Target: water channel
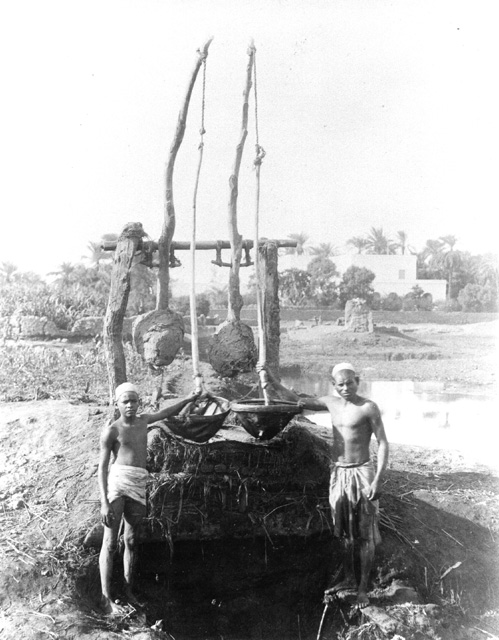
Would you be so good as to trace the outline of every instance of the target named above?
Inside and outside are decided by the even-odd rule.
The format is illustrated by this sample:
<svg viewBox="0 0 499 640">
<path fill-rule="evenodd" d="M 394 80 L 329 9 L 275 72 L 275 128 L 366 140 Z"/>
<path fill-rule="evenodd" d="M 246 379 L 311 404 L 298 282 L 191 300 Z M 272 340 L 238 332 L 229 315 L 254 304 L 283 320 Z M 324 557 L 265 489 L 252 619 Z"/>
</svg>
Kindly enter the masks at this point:
<svg viewBox="0 0 499 640">
<path fill-rule="evenodd" d="M 490 396 L 475 394 L 452 393 L 444 390 L 444 383 L 436 381 L 419 382 L 407 380 L 401 381 L 360 381 L 359 394 L 372 399 L 377 403 L 381 411 L 387 435 L 389 441 L 394 443 L 459 451 L 474 460 L 498 469 L 497 431 L 498 399 Z M 318 396 L 334 394 L 334 389 L 330 378 L 316 377 L 310 376 L 285 376 L 282 381 L 286 386 L 294 388 L 298 392 Z M 330 425 L 329 414 L 325 412 L 306 412 L 311 420 L 323 426 Z"/>
</svg>

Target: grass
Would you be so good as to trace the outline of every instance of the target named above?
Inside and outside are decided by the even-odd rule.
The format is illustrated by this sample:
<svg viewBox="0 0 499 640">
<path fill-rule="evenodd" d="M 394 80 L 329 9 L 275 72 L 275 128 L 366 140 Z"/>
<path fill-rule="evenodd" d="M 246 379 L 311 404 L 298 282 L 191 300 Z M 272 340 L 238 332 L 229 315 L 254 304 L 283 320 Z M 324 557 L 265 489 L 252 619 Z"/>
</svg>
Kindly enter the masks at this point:
<svg viewBox="0 0 499 640">
<path fill-rule="evenodd" d="M 103 346 L 93 344 L 71 345 L 70 348 L 55 346 L 48 343 L 36 346 L 14 343 L 0 347 L 0 402 L 13 402 L 48 399 L 48 398 L 83 402 L 95 402 L 102 404 L 108 403 L 108 380 L 105 354 Z M 140 357 L 129 345 L 125 345 L 128 378 L 146 391 L 145 396 L 150 395 L 150 389 L 155 388 L 155 379 L 143 363 Z"/>
</svg>

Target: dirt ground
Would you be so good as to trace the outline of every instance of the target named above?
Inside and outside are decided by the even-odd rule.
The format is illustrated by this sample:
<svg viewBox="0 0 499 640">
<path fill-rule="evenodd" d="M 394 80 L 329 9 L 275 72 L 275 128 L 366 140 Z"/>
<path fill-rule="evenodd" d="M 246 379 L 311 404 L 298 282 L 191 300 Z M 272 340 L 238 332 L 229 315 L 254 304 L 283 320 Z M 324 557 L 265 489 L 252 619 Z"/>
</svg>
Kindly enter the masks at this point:
<svg viewBox="0 0 499 640">
<path fill-rule="evenodd" d="M 8 639 L 83 638 L 91 640 L 114 638 L 171 638 L 150 616 L 133 615 L 117 624 L 103 617 L 95 604 L 98 588 L 95 549 L 82 547 L 83 538 L 98 516 L 99 505 L 96 477 L 99 430 L 110 409 L 102 403 L 85 396 L 80 402 L 54 399 L 0 404 L 0 514 L 2 571 L 0 575 L 0 637 Z M 325 626 L 323 639 L 388 637 L 478 640 L 499 636 L 497 545 L 499 537 L 499 470 L 478 464 L 457 451 L 393 445 L 382 500 L 383 547 L 379 555 L 373 597 L 397 623 L 387 635 L 377 635 L 380 628 L 371 618 L 358 619 L 348 633 Z M 495 396 L 497 392 L 497 321 L 470 325 L 405 325 L 402 331 L 394 327 L 378 327 L 374 334 L 351 334 L 333 324 L 287 323 L 281 329 L 281 368 L 327 374 L 333 362 L 353 360 L 365 380 L 443 380 L 446 389 Z M 193 386 L 189 358 L 187 354 L 170 365 L 164 384 L 169 396 L 185 394 Z M 255 385 L 256 377 L 249 375 L 237 382 L 217 378 L 207 363 L 201 363 L 207 387 L 218 393 L 235 397 Z M 491 424 L 491 441 L 483 446 L 497 446 Z M 143 388 L 147 403 L 154 390 Z M 188 636 L 176 636 L 178 640 L 191 640 Z"/>
<path fill-rule="evenodd" d="M 416 324 L 377 326 L 373 333 L 351 333 L 334 324 L 315 325 L 309 322 L 284 324 L 281 337 L 281 367 L 294 367 L 298 365 L 302 370 L 328 373 L 332 364 L 345 360 L 353 360 L 362 377 L 367 380 L 437 380 L 444 383 L 447 390 L 489 394 L 497 394 L 497 385 L 499 321 L 464 325 Z"/>
</svg>

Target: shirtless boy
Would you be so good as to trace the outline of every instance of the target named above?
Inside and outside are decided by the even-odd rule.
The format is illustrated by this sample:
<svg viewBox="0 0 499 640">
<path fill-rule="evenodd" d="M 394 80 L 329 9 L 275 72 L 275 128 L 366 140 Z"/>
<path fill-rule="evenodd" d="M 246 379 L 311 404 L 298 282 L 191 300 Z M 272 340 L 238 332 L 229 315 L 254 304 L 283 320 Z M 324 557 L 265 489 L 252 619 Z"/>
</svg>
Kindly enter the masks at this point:
<svg viewBox="0 0 499 640">
<path fill-rule="evenodd" d="M 112 615 L 123 615 L 123 610 L 112 600 L 110 592 L 114 553 L 117 547 L 117 540 L 122 516 L 124 521 L 124 572 L 126 597 L 131 604 L 139 604 L 132 592 L 135 551 L 135 530 L 146 513 L 146 484 L 148 473 L 146 469 L 147 447 L 147 425 L 177 414 L 180 410 L 200 394 L 194 392 L 186 398 L 156 413 L 150 414 L 142 413 L 138 415 L 139 397 L 137 389 L 132 383 L 123 383 L 116 388 L 115 397 L 120 416 L 116 421 L 105 426 L 101 435 L 98 477 L 101 499 L 101 514 L 104 527 L 104 536 L 99 560 L 102 594 L 102 605 L 105 612 Z M 111 453 L 114 459 L 108 472 Z"/>
<path fill-rule="evenodd" d="M 387 466 L 389 447 L 378 405 L 358 394 L 359 379 L 350 363 L 341 363 L 332 368 L 333 383 L 338 396 L 331 395 L 315 398 L 300 396 L 279 384 L 268 371 L 269 382 L 276 387 L 277 392 L 300 403 L 304 408 L 312 410 L 328 410 L 331 416 L 333 435 L 332 457 L 334 465 L 330 483 L 330 501 L 335 534 L 342 542 L 344 580 L 326 591 L 326 595 L 351 590 L 357 592 L 357 606 L 362 609 L 368 605 L 367 587 L 375 552 L 375 547 L 381 540 L 378 527 L 379 513 L 378 501 L 382 476 Z M 378 443 L 377 464 L 376 471 L 370 457 L 370 442 L 373 433 Z M 360 579 L 358 585 L 354 570 L 354 554 L 357 545 L 360 563 Z"/>
</svg>

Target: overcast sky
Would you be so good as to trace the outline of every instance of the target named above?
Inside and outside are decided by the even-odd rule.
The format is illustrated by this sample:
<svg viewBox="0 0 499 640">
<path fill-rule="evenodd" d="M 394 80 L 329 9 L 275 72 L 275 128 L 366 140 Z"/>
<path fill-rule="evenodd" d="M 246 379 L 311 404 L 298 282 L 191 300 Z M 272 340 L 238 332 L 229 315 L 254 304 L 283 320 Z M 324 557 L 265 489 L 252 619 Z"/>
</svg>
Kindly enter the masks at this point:
<svg viewBox="0 0 499 640">
<path fill-rule="evenodd" d="M 20 269 L 48 273 L 64 262 L 80 262 L 89 241 L 97 241 L 103 233 L 118 232 L 128 221 L 141 221 L 151 238 L 158 238 L 164 213 L 164 172 L 179 110 L 198 47 L 214 35 L 207 62 L 205 154 L 198 200 L 198 239 L 227 239 L 228 183 L 240 130 L 247 43 L 253 36 L 257 50 L 260 142 L 267 152 L 261 171 L 261 235 L 281 239 L 292 233 L 307 232 L 311 244 L 329 242 L 341 249 L 350 237 L 367 233 L 373 225 L 391 236 L 404 229 L 412 246 L 421 250 L 427 239 L 452 234 L 458 238 L 457 248 L 477 253 L 496 250 L 497 240 L 490 227 L 497 218 L 498 93 L 497 88 L 497 2 L 366 0 L 227 0 L 179 1 L 172 0 L 26 1 L 4 3 L 0 18 L 0 43 L 2 91 L 1 144 L 3 164 L 0 200 L 4 233 L 0 261 L 13 261 Z M 174 192 L 177 215 L 176 240 L 189 240 L 200 121 L 201 84 L 198 80 L 193 94 L 186 135 L 175 166 Z M 254 194 L 254 119 L 252 111 L 240 178 L 239 229 L 243 236 L 253 238 Z"/>
</svg>

